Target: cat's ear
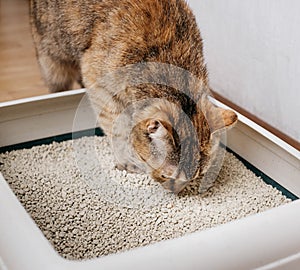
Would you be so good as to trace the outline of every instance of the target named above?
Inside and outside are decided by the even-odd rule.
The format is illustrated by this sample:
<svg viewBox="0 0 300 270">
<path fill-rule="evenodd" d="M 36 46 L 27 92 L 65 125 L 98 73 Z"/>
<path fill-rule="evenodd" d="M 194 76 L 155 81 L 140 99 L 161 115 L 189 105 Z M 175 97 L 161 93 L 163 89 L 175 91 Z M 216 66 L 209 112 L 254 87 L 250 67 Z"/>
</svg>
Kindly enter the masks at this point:
<svg viewBox="0 0 300 270">
<path fill-rule="evenodd" d="M 203 108 L 203 112 L 205 117 L 207 120 L 210 129 L 212 133 L 233 127 L 236 122 L 237 122 L 238 118 L 235 112 L 234 111 L 218 107 L 209 101 L 207 101 L 202 108 Z"/>
<path fill-rule="evenodd" d="M 160 120 L 154 119 L 149 119 L 146 124 L 147 129 L 148 133 L 151 138 L 158 138 L 156 139 L 162 138 L 166 135 L 168 131 L 167 130 L 164 126 Z"/>
</svg>

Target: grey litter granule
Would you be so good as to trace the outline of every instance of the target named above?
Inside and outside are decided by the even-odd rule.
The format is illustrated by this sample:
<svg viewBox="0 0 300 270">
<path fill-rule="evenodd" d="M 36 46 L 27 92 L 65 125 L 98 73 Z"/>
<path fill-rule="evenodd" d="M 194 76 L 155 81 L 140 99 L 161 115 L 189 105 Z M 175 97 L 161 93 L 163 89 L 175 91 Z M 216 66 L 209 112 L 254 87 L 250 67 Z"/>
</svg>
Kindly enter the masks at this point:
<svg viewBox="0 0 300 270">
<path fill-rule="evenodd" d="M 20 150 L 8 152 L 0 155 L 1 171 L 14 192 L 31 216 L 54 247 L 63 257 L 70 259 L 88 259 L 122 251 L 167 239 L 179 237 L 188 233 L 209 228 L 290 202 L 281 192 L 271 186 L 266 184 L 245 167 L 233 154 L 226 153 L 224 163 L 215 185 L 206 194 L 198 195 L 194 183 L 180 196 L 173 195 L 166 191 L 149 177 L 144 175 L 135 175 L 114 169 L 113 158 L 109 145 L 108 137 L 85 137 L 72 141 L 67 141 Z"/>
</svg>

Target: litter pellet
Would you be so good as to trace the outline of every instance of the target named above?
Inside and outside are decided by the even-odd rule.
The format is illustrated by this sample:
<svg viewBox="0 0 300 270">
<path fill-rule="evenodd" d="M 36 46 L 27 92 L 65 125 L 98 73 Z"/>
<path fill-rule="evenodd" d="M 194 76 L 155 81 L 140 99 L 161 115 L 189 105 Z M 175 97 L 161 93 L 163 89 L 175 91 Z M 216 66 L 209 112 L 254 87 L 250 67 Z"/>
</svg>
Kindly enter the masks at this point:
<svg viewBox="0 0 300 270">
<path fill-rule="evenodd" d="M 115 169 L 108 138 L 95 136 L 38 146 L 27 149 L 13 151 L 0 154 L 1 172 L 20 201 L 55 249 L 65 258 L 75 260 L 88 259 L 128 250 L 136 247 L 143 246 L 160 241 L 179 237 L 188 233 L 206 229 L 290 202 L 281 192 L 264 182 L 248 169 L 232 154 L 226 153 L 223 166 L 216 181 L 215 185 L 204 194 L 199 195 L 194 183 L 179 196 L 169 193 L 147 175 L 129 173 Z"/>
</svg>

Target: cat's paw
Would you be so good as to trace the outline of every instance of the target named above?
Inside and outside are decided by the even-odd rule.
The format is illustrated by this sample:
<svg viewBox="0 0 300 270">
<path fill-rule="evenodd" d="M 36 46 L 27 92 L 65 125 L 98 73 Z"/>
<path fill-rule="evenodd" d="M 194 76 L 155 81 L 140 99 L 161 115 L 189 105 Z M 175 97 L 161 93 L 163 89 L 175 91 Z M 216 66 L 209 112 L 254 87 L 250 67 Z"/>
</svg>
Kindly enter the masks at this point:
<svg viewBox="0 0 300 270">
<path fill-rule="evenodd" d="M 127 163 L 129 164 L 121 164 L 119 163 L 115 165 L 115 168 L 119 170 L 125 170 L 129 173 L 141 173 L 143 172 L 140 168 L 133 164 Z"/>
</svg>

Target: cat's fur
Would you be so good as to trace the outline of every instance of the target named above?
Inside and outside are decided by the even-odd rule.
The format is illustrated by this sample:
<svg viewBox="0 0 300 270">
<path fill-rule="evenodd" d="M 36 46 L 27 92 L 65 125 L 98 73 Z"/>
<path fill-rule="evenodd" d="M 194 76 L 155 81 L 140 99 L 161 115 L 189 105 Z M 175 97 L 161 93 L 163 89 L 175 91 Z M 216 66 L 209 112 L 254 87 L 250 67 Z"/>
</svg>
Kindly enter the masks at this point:
<svg viewBox="0 0 300 270">
<path fill-rule="evenodd" d="M 238 118 L 234 112 L 217 108 L 208 100 L 209 90 L 207 71 L 203 57 L 201 36 L 194 16 L 184 0 L 76 0 L 31 0 L 31 24 L 37 55 L 45 81 L 52 92 L 68 90 L 74 81 L 81 83 L 86 87 L 92 104 L 99 117 L 99 123 L 107 135 L 113 136 L 118 157 L 117 168 L 132 171 L 147 171 L 167 188 L 177 193 L 184 188 L 191 179 L 200 178 L 214 161 L 218 132 L 235 123 Z M 117 121 L 120 113 L 126 116 Z M 145 79 L 138 81 L 139 76 Z"/>
</svg>

